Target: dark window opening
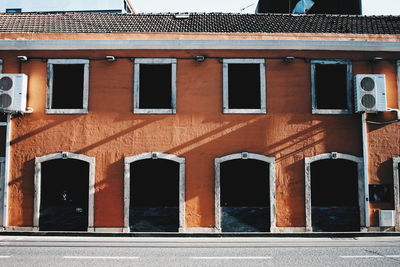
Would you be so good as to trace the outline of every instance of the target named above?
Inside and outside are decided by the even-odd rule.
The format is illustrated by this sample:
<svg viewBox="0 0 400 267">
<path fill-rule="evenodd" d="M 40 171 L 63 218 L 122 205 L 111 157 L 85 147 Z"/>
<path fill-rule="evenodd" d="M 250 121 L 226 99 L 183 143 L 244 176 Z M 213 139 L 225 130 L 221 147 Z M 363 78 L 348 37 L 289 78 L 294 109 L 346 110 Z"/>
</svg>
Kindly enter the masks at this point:
<svg viewBox="0 0 400 267">
<path fill-rule="evenodd" d="M 0 122 L 7 122 L 7 115 L 4 113 L 0 113 Z"/>
<path fill-rule="evenodd" d="M 83 109 L 84 79 L 84 64 L 53 64 L 53 71 L 52 104 L 51 108 L 56 109 Z"/>
<path fill-rule="evenodd" d="M 6 129 L 8 129 L 4 126 L 0 126 L 0 157 L 5 157 L 6 143 Z"/>
<path fill-rule="evenodd" d="M 220 170 L 220 204 L 222 213 L 221 216 L 221 223 L 222 231 L 227 232 L 264 232 L 269 231 L 270 225 L 269 170 L 269 164 L 263 161 L 248 159 L 237 159 L 228 161 L 221 163 Z"/>
<path fill-rule="evenodd" d="M 154 64 L 140 64 L 140 76 L 139 80 L 140 84 L 139 91 L 139 108 L 146 109 L 172 109 L 172 68 L 171 64 L 164 64 L 160 65 Z"/>
<path fill-rule="evenodd" d="M 46 231 L 87 231 L 88 223 L 88 205 L 89 183 L 89 163 L 83 161 L 71 159 L 59 159 L 48 161 L 41 163 L 41 192 L 39 228 Z"/>
<path fill-rule="evenodd" d="M 312 221 L 313 231 L 360 231 L 360 218 L 358 196 L 358 170 L 357 163 L 351 161 L 339 159 L 335 160 L 328 159 L 314 162 L 311 165 L 311 189 Z"/>
<path fill-rule="evenodd" d="M 260 75 L 260 64 L 228 64 L 228 100 L 230 109 L 260 109 L 261 107 Z"/>
<path fill-rule="evenodd" d="M 314 4 L 311 8 L 307 13 L 310 14 L 336 14 L 357 15 L 361 15 L 361 0 L 329 0 L 331 1 L 323 0 L 313 0 Z M 257 13 L 292 13 L 294 8 L 300 0 L 260 0 L 257 7 Z"/>
<path fill-rule="evenodd" d="M 315 84 L 316 104 L 318 109 L 348 109 L 347 96 L 347 65 L 343 64 L 315 64 Z"/>
<path fill-rule="evenodd" d="M 130 166 L 130 211 L 129 218 L 131 231 L 138 232 L 174 232 L 178 231 L 179 225 L 179 163 L 173 161 L 161 159 L 149 159 L 132 162 Z"/>
<path fill-rule="evenodd" d="M 6 13 L 21 13 L 22 11 L 22 9 L 20 8 L 14 8 L 12 9 L 6 9 Z"/>
</svg>

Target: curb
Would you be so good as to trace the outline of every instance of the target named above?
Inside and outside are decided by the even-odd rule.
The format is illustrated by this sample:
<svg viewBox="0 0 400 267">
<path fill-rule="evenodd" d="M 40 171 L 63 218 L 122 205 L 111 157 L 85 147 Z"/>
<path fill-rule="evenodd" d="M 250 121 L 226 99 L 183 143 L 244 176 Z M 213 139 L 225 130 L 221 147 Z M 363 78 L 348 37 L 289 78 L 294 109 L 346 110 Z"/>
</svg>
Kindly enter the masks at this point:
<svg viewBox="0 0 400 267">
<path fill-rule="evenodd" d="M 156 233 L 152 232 L 135 232 L 125 233 L 115 232 L 111 233 L 89 232 L 58 232 L 54 231 L 48 232 L 36 232 L 14 231 L 0 231 L 0 236 L 60 236 L 83 237 L 153 237 L 176 238 L 213 238 L 218 237 L 222 238 L 227 237 L 253 237 L 288 238 L 345 238 L 368 237 L 400 237 L 400 232 L 322 232 L 292 233 L 257 233 L 259 232 L 249 233 L 232 232 L 222 233 L 174 233 L 160 232 Z"/>
</svg>

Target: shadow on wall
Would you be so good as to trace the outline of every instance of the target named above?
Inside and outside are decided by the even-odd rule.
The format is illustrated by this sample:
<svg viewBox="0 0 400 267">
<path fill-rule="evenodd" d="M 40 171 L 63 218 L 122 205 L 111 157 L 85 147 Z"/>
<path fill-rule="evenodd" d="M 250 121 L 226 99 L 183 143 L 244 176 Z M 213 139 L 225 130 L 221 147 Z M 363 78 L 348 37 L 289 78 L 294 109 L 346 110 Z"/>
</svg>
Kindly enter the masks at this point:
<svg viewBox="0 0 400 267">
<path fill-rule="evenodd" d="M 30 131 L 26 134 L 13 139 L 10 142 L 11 145 L 14 145 L 18 143 L 50 129 L 62 124 L 73 120 L 77 120 L 83 116 L 84 115 L 79 115 L 67 116 L 69 115 L 63 116 L 58 116 L 57 114 L 57 119 L 50 123 L 46 124 L 46 125 L 34 130 Z M 19 118 L 17 119 L 13 119 L 16 120 L 14 125 L 17 125 L 22 122 L 23 118 Z"/>
</svg>

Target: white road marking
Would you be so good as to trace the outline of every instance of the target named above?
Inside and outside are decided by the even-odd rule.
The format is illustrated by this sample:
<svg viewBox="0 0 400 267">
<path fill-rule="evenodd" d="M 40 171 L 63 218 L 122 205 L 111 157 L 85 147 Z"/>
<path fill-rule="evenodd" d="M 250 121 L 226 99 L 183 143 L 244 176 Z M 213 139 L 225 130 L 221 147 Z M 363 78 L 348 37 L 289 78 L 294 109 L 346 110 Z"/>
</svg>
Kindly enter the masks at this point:
<svg viewBox="0 0 400 267">
<path fill-rule="evenodd" d="M 135 257 L 121 256 L 63 256 L 64 259 L 139 259 L 139 257 Z"/>
<path fill-rule="evenodd" d="M 219 257 L 189 257 L 192 259 L 272 259 L 272 257 L 261 257 L 257 256 L 243 257 L 233 257 L 235 256 L 231 257 L 227 256 L 223 257 L 221 256 Z"/>
<path fill-rule="evenodd" d="M 0 258 L 10 258 L 12 256 L 0 256 Z"/>
<path fill-rule="evenodd" d="M 340 256 L 338 257 L 345 258 L 386 258 L 384 257 L 393 258 L 400 258 L 400 255 L 354 255 L 352 256 Z"/>
</svg>

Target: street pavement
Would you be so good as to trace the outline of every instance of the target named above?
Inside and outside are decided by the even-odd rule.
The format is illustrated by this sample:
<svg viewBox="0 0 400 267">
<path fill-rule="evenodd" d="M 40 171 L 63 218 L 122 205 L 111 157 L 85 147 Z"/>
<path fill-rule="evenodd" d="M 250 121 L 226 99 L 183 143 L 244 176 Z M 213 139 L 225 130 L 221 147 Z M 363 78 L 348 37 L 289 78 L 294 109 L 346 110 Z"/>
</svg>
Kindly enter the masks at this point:
<svg viewBox="0 0 400 267">
<path fill-rule="evenodd" d="M 191 238 L 185 237 L 175 238 L 169 237 L 165 238 L 155 237 L 150 238 L 136 237 L 68 237 L 46 236 L 0 236 L 0 266 L 143 266 L 395 266 L 400 267 L 400 237 L 374 237 L 340 238 L 270 238 L 261 237 L 241 238 L 214 237 L 204 238 Z"/>
</svg>

